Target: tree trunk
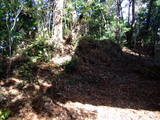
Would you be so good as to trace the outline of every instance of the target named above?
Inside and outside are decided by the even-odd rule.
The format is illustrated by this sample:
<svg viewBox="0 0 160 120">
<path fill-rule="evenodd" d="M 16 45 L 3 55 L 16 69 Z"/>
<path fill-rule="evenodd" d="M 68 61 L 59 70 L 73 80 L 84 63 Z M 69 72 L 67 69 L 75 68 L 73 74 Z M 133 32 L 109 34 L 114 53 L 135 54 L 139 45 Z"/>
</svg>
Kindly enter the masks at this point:
<svg viewBox="0 0 160 120">
<path fill-rule="evenodd" d="M 146 22 L 146 30 L 148 30 L 150 25 L 150 20 L 152 8 L 154 1 L 155 0 L 150 0 L 149 4 L 148 8 L 149 6 L 148 10 L 149 8 L 148 13 L 148 14 Z"/>
<path fill-rule="evenodd" d="M 124 0 L 117 0 L 117 17 L 120 18 L 122 17 L 122 13 L 121 15 L 122 11 L 121 13 L 122 9 L 122 6 L 121 5 L 123 1 Z"/>
<path fill-rule="evenodd" d="M 63 20 L 62 22 L 63 16 L 63 12 L 64 0 L 55 0 L 54 3 L 54 10 L 53 21 L 54 25 L 53 23 L 54 30 L 53 33 L 54 37 L 53 35 L 53 40 L 50 42 L 54 43 L 55 47 L 59 50 L 61 51 L 59 52 L 63 52 L 63 47 L 64 43 L 63 36 Z"/>
<path fill-rule="evenodd" d="M 130 13 L 131 1 L 129 0 L 128 13 L 128 24 L 130 24 Z"/>
<path fill-rule="evenodd" d="M 118 25 L 121 19 L 123 18 L 122 13 L 122 5 L 121 7 L 123 0 L 117 0 L 117 4 L 116 2 L 117 6 L 117 12 L 116 10 L 117 14 L 117 24 L 116 37 L 115 38 L 118 44 L 120 44 L 121 40 L 121 35 L 120 37 L 121 32 L 121 29 L 119 25 Z"/>
<path fill-rule="evenodd" d="M 133 25 L 135 21 L 135 0 L 132 0 L 132 20 L 131 25 L 133 28 Z"/>
<path fill-rule="evenodd" d="M 128 44 L 128 45 L 131 49 L 134 45 L 133 44 L 136 40 L 135 39 L 133 40 L 134 25 L 135 21 L 135 0 L 129 0 L 129 9 L 128 13 L 129 11 L 128 16 L 129 14 L 128 19 L 128 23 L 130 26 L 130 30 L 126 33 Z M 132 18 L 130 22 L 130 15 Z M 131 15 L 130 12 L 130 6 L 131 8 Z"/>
</svg>

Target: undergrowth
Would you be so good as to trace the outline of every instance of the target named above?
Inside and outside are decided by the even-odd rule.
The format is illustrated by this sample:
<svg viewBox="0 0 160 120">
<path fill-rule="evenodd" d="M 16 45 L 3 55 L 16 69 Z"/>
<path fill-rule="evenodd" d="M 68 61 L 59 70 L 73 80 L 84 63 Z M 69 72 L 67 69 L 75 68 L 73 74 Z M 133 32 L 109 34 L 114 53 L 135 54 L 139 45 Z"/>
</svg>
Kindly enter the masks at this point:
<svg viewBox="0 0 160 120">
<path fill-rule="evenodd" d="M 7 109 L 0 109 L 0 120 L 7 120 L 10 114 L 10 111 Z"/>
<path fill-rule="evenodd" d="M 32 45 L 30 46 L 24 51 L 23 51 L 22 55 L 26 55 L 30 57 L 33 63 L 34 62 L 45 62 L 50 60 L 53 56 L 54 47 L 52 45 L 48 45 L 48 44 L 43 41 L 45 40 L 37 40 L 39 41 L 34 41 L 30 43 Z"/>
</svg>

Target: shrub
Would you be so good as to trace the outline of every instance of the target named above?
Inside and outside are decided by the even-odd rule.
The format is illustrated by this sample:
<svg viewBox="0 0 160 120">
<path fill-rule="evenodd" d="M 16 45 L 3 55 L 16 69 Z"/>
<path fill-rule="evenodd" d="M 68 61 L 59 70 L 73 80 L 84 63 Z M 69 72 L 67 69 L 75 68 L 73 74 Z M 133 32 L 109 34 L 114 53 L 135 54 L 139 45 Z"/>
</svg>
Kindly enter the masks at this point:
<svg viewBox="0 0 160 120">
<path fill-rule="evenodd" d="M 31 47 L 30 47 L 25 51 L 21 54 L 25 55 L 30 56 L 33 63 L 34 62 L 38 62 L 47 61 L 51 59 L 53 55 L 53 50 L 54 50 L 53 46 L 49 45 L 42 40 L 38 40 L 40 41 L 35 41 L 31 43 Z"/>
<path fill-rule="evenodd" d="M 9 116 L 10 115 L 10 111 L 6 109 L 0 109 L 0 120 L 6 120 Z"/>
</svg>

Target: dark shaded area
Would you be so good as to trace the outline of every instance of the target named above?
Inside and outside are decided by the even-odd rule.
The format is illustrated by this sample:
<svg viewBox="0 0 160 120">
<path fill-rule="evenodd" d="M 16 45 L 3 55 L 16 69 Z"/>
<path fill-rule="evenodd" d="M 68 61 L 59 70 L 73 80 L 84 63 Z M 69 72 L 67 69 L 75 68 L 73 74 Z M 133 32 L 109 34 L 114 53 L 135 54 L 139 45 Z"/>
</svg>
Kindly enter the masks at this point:
<svg viewBox="0 0 160 120">
<path fill-rule="evenodd" d="M 25 112 L 26 110 L 20 110 L 25 108 L 27 109 L 26 104 L 30 104 L 31 108 L 27 108 L 41 116 L 54 117 L 58 116 L 66 118 L 69 120 L 78 119 L 83 119 L 88 116 L 92 115 L 95 116 L 94 113 L 89 114 L 82 111 L 79 113 L 73 110 L 69 110 L 58 104 L 57 102 L 64 103 L 69 102 L 67 101 L 77 102 L 99 106 L 107 106 L 125 108 L 150 110 L 153 111 L 160 111 L 160 73 L 159 75 L 160 66 L 155 66 L 152 60 L 144 57 L 135 56 L 124 52 L 121 49 L 118 45 L 111 41 L 104 40 L 100 41 L 93 40 L 89 38 L 84 38 L 79 41 L 79 46 L 78 46 L 72 59 L 68 64 L 61 66 L 57 66 L 53 64 L 40 63 L 33 63 L 29 62 L 27 69 L 32 69 L 31 73 L 32 73 L 31 77 L 22 74 L 19 78 L 25 80 L 29 80 L 24 84 L 17 84 L 13 82 L 7 82 L 1 87 L 15 86 L 17 90 L 26 95 L 25 98 L 28 101 L 22 102 L 18 100 L 14 103 L 10 103 L 8 106 L 16 115 L 20 113 L 19 111 Z M 43 81 L 48 83 L 53 86 L 46 86 L 40 83 L 36 83 L 38 79 L 42 79 Z M 36 88 L 35 85 L 39 86 L 40 90 Z M 23 66 L 25 64 L 21 64 L 19 67 Z M 15 69 L 17 67 L 11 67 Z"/>
<path fill-rule="evenodd" d="M 24 99 L 20 100 L 18 100 L 14 102 L 9 105 L 10 111 L 12 111 L 11 114 L 11 116 L 14 116 L 19 115 L 22 108 L 25 107 L 25 103 L 28 102 Z M 16 106 L 15 107 L 15 105 L 16 105 Z"/>
<path fill-rule="evenodd" d="M 63 82 L 58 82 L 58 86 L 62 87 L 57 89 L 63 94 L 59 97 L 61 98 L 53 97 L 57 100 L 64 103 L 68 101 L 80 102 L 85 104 L 100 105 L 116 107 L 137 109 L 154 110 L 160 110 L 160 89 L 159 87 L 160 83 L 160 79 L 159 70 L 160 66 L 154 66 L 153 61 L 147 58 L 131 55 L 121 51 L 120 47 L 116 44 L 111 41 L 94 41 L 87 38 L 80 41 L 72 61 L 65 66 L 65 70 L 63 74 L 67 72 L 66 77 L 62 76 Z M 50 96 L 54 96 L 55 93 L 48 92 Z M 54 91 L 51 88 L 50 91 Z"/>
</svg>

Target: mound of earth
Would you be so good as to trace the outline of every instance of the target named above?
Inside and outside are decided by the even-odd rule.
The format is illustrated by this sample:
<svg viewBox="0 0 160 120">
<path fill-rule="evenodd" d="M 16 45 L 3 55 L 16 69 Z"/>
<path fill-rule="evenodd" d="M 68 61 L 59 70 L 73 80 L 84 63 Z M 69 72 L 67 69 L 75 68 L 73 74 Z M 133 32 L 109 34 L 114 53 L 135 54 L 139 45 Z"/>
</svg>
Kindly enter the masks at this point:
<svg viewBox="0 0 160 120">
<path fill-rule="evenodd" d="M 30 119 L 39 120 L 86 120 L 132 120 L 160 120 L 160 87 L 160 81 L 154 79 L 158 76 L 150 77 L 145 76 L 149 74 L 152 67 L 146 69 L 145 58 L 141 58 L 133 54 L 127 53 L 121 49 L 118 45 L 111 41 L 104 40 L 102 41 L 98 41 L 88 38 L 82 38 L 79 43 L 72 60 L 65 65 L 56 65 L 52 63 L 37 63 L 19 64 L 23 71 L 24 76 L 20 77 L 15 75 L 8 79 L 4 79 L 0 81 L 0 90 L 5 96 L 0 100 L 4 103 L 1 107 L 7 107 L 11 112 L 9 119 L 12 120 L 17 119 L 32 120 Z M 159 71 L 159 68 L 154 69 Z M 150 72 L 155 74 L 155 72 Z"/>
</svg>

